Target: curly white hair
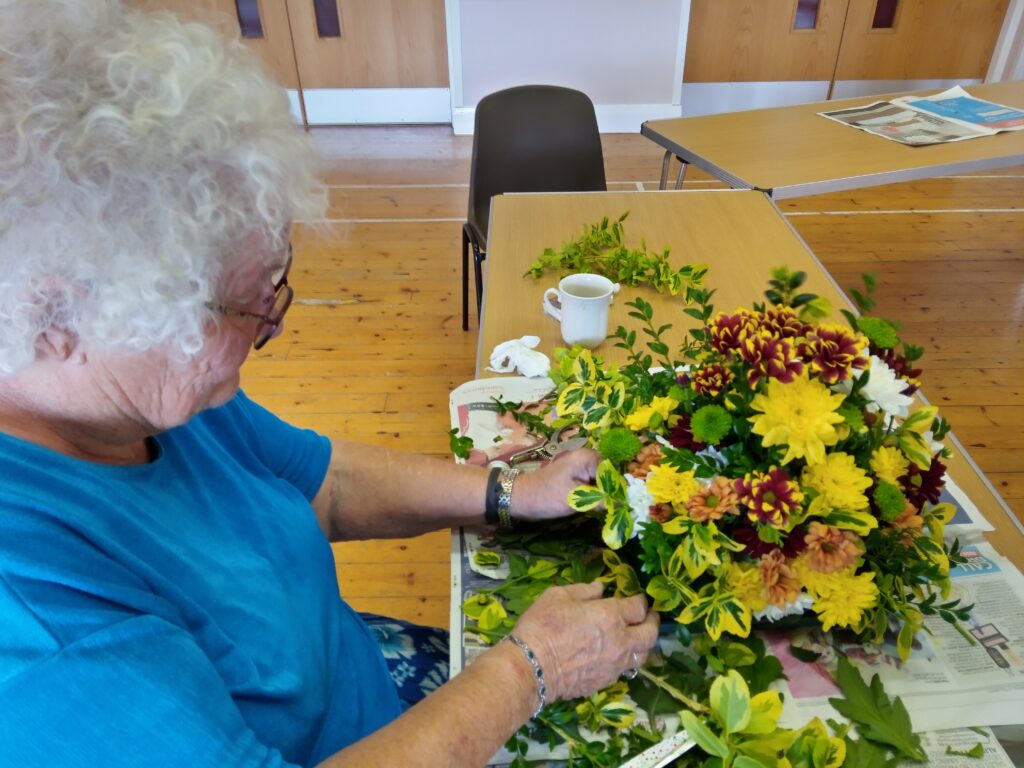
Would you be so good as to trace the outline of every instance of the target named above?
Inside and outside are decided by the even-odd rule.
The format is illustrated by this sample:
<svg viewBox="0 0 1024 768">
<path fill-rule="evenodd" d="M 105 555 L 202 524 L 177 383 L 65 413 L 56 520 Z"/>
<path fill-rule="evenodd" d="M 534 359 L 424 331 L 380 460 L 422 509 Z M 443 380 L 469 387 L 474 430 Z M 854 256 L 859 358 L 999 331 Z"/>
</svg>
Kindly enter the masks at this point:
<svg viewBox="0 0 1024 768">
<path fill-rule="evenodd" d="M 34 360 L 39 335 L 52 326 L 70 331 L 84 341 L 114 349 L 143 351 L 172 340 L 187 356 L 200 350 L 210 311 L 206 308 L 244 239 L 255 236 L 282 250 L 292 218 L 317 218 L 325 202 L 324 190 L 316 179 L 316 157 L 310 141 L 293 122 L 284 90 L 274 84 L 246 48 L 197 23 L 183 23 L 169 13 L 148 13 L 126 7 L 118 0 L 0 0 L 0 376 L 13 374 Z"/>
</svg>

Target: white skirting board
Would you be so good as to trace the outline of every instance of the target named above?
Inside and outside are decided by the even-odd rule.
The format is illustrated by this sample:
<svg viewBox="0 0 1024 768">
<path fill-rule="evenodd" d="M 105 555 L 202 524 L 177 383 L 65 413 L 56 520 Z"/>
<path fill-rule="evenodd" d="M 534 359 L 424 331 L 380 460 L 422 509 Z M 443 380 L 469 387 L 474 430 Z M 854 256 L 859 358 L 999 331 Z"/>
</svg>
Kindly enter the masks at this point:
<svg viewBox="0 0 1024 768">
<path fill-rule="evenodd" d="M 828 98 L 829 81 L 779 81 L 767 82 L 684 83 L 682 87 L 681 114 L 687 117 L 823 101 Z M 883 94 L 932 89 L 944 89 L 956 84 L 968 86 L 982 81 L 975 79 L 955 80 L 884 80 L 836 81 L 831 99 L 839 99 L 877 96 Z"/>
<path fill-rule="evenodd" d="M 448 88 L 368 88 L 364 89 L 304 89 L 303 94 L 308 125 L 378 124 L 447 124 L 451 122 L 450 92 Z"/>
</svg>

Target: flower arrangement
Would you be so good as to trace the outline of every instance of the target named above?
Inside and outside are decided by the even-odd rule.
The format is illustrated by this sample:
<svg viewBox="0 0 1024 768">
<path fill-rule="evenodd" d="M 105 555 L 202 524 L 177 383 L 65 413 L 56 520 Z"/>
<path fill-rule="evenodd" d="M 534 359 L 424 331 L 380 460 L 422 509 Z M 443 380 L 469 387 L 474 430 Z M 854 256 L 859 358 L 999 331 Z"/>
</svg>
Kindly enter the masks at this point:
<svg viewBox="0 0 1024 768">
<path fill-rule="evenodd" d="M 705 755 L 684 757 L 679 765 L 841 765 L 848 754 L 856 764 L 883 764 L 893 753 L 915 760 L 925 759 L 901 702 L 890 703 L 875 680 L 869 693 L 859 674 L 842 661 L 836 678 L 847 698 L 832 701 L 860 730 L 860 739 L 850 739 L 849 727 L 815 720 L 796 730 L 778 727 L 783 702 L 771 685 L 784 671 L 753 630 L 759 624 L 780 627 L 787 622 L 818 623 L 823 630 L 844 629 L 867 644 L 895 631 L 899 654 L 906 659 L 926 616 L 938 616 L 958 626 L 970 610 L 947 598 L 949 567 L 962 561 L 957 542 L 947 546 L 943 534 L 956 509 L 939 501 L 949 451 L 940 443 L 950 428 L 933 407 L 914 407 L 922 349 L 901 342 L 896 324 L 869 315 L 875 279 L 866 276 L 863 290 L 850 291 L 862 314 L 844 312 L 845 326 L 828 320 L 831 310 L 821 298 L 800 291 L 805 275 L 774 270 L 765 302 L 730 312 L 715 312 L 699 269 L 682 292 L 685 313 L 695 324 L 676 351 L 671 350 L 649 304 L 640 298 L 628 303 L 640 332 L 620 327 L 611 338 L 629 357 L 624 366 L 609 365 L 588 349 L 558 350 L 551 377 L 556 387 L 547 401 L 551 424 L 530 413 L 530 428 L 539 431 L 574 426 L 602 456 L 594 484 L 573 489 L 568 503 L 582 514 L 561 523 L 503 534 L 510 576 L 493 589 L 474 594 L 462 605 L 470 628 L 490 643 L 502 637 L 546 586 L 601 579 L 616 596 L 646 592 L 664 620 L 674 620 L 682 653 L 655 655 L 635 680 L 623 681 L 586 699 L 552 704 L 507 745 L 518 765 L 526 765 L 526 734 L 535 741 L 569 745 L 570 765 L 616 765 L 662 739 L 659 715 L 674 713 Z"/>
<path fill-rule="evenodd" d="M 562 351 L 555 371 L 557 423 L 579 425 L 602 456 L 595 485 L 574 489 L 569 502 L 578 511 L 603 515 L 603 543 L 640 567 L 640 580 L 657 609 L 718 639 L 724 632 L 746 638 L 756 620 L 771 621 L 812 612 L 826 631 L 834 627 L 851 630 L 866 641 L 880 641 L 893 620 L 899 624 L 899 652 L 905 657 L 925 615 L 940 612 L 953 622 L 961 616 L 955 603 L 938 603 L 947 586 L 950 561 L 958 553 L 943 546 L 944 528 L 956 509 L 939 501 L 949 451 L 940 442 L 950 427 L 931 406 L 913 409 L 921 349 L 901 343 L 896 325 L 878 318 L 845 312 L 848 327 L 824 321 L 829 309 L 815 296 L 797 293 L 805 276 L 778 269 L 773 275 L 767 303 L 715 314 L 707 290 L 691 288 L 686 311 L 701 324 L 690 331 L 679 358 L 670 356 L 650 306 L 640 298 L 630 304 L 631 316 L 642 322 L 648 351 L 638 349 L 636 331 L 616 330 L 617 345 L 627 351 L 630 362 L 621 368 L 607 366 L 587 349 Z M 874 281 L 868 277 L 865 292 L 853 292 L 863 308 L 869 308 Z"/>
</svg>

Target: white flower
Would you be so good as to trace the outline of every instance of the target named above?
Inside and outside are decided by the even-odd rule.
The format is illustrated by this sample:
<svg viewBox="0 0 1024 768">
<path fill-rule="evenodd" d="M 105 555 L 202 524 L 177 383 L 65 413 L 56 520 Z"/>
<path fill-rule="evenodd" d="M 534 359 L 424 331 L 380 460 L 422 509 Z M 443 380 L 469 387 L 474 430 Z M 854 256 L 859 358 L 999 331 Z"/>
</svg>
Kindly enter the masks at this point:
<svg viewBox="0 0 1024 768">
<path fill-rule="evenodd" d="M 650 507 L 655 503 L 653 497 L 647 489 L 645 480 L 626 473 L 625 478 L 627 485 L 627 499 L 631 512 L 633 523 L 633 537 L 640 535 L 640 524 L 649 520 Z"/>
<path fill-rule="evenodd" d="M 913 398 L 902 393 L 907 387 L 907 382 L 901 379 L 878 356 L 870 355 L 869 381 L 860 391 L 868 401 L 866 408 L 869 412 L 875 413 L 881 411 L 893 417 L 905 418 L 909 412 L 909 405 L 913 402 Z M 834 389 L 845 394 L 850 394 L 854 381 L 850 378 L 836 384 Z M 853 370 L 852 377 L 859 378 L 865 371 Z"/>
<path fill-rule="evenodd" d="M 928 443 L 931 453 L 935 454 L 945 449 L 943 443 L 935 440 L 933 432 L 931 430 L 927 430 L 923 435 L 925 442 Z"/>
<path fill-rule="evenodd" d="M 763 610 L 753 612 L 753 618 L 759 620 L 766 620 L 772 622 L 776 622 L 789 615 L 798 615 L 803 613 L 810 609 L 813 604 L 813 599 L 805 593 L 801 593 L 795 600 L 781 607 L 771 605 L 767 605 Z"/>
<path fill-rule="evenodd" d="M 698 457 L 710 457 L 717 463 L 720 469 L 724 469 L 729 466 L 729 462 L 725 455 L 712 446 L 708 446 L 707 448 L 695 454 Z"/>
</svg>

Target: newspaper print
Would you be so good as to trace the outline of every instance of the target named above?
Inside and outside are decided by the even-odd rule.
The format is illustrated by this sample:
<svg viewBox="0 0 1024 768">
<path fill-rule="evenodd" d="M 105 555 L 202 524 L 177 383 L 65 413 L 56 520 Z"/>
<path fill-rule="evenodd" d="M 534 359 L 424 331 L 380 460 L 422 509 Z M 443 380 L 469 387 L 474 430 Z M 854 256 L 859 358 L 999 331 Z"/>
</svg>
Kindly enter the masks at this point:
<svg viewBox="0 0 1024 768">
<path fill-rule="evenodd" d="M 952 142 L 994 135 L 1002 131 L 1024 129 L 1024 111 L 975 98 L 958 85 L 941 93 L 926 97 L 901 97 L 845 109 L 819 112 L 824 117 L 909 146 L 921 146 Z"/>
</svg>

